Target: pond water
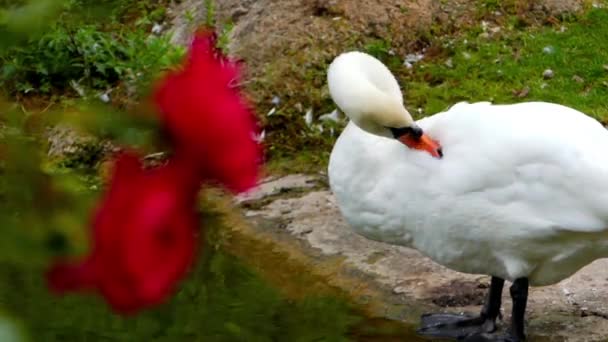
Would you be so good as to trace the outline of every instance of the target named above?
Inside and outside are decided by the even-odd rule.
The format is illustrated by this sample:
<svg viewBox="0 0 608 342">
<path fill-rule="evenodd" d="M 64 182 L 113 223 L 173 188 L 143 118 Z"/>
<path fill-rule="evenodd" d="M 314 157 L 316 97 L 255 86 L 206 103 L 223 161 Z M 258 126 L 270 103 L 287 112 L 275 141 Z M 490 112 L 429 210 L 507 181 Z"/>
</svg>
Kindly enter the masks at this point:
<svg viewBox="0 0 608 342">
<path fill-rule="evenodd" d="M 113 314 L 100 298 L 83 295 L 53 296 L 47 291 L 43 275 L 44 267 L 27 269 L 10 263 L 0 264 L 0 308 L 23 323 L 32 341 L 420 341 L 412 332 L 412 328 L 395 321 L 366 317 L 343 296 L 322 291 L 299 291 L 299 287 L 315 288 L 298 276 L 285 276 L 282 285 L 271 282 L 233 254 L 220 246 L 217 240 L 223 240 L 220 216 L 207 214 L 203 219 L 209 232 L 205 246 L 196 267 L 170 302 L 134 317 L 124 318 Z"/>
</svg>

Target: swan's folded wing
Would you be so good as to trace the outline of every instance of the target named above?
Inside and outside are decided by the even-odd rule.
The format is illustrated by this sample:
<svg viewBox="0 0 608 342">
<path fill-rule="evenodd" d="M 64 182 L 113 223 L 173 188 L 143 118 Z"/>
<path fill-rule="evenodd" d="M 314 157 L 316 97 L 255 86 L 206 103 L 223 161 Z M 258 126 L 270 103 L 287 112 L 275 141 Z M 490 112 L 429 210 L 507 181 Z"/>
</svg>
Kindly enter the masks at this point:
<svg viewBox="0 0 608 342">
<path fill-rule="evenodd" d="M 608 229 L 608 132 L 597 122 L 572 109 L 559 105 L 544 103 L 529 103 L 505 106 L 481 104 L 461 104 L 428 124 L 435 134 L 441 137 L 445 154 L 441 172 L 441 183 L 445 190 L 458 198 L 471 201 L 487 201 L 487 209 L 512 216 L 507 219 L 535 220 L 539 226 L 544 226 L 548 229 L 540 235 L 553 231 L 596 232 Z"/>
</svg>

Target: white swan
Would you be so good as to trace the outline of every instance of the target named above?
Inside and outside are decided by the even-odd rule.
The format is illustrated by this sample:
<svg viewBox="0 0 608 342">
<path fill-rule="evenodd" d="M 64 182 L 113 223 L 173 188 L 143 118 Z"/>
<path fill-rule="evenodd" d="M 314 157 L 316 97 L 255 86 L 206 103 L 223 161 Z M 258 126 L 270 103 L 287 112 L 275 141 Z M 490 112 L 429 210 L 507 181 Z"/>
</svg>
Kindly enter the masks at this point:
<svg viewBox="0 0 608 342">
<path fill-rule="evenodd" d="M 597 121 L 571 108 L 551 103 L 532 102 L 509 105 L 493 105 L 489 103 L 460 103 L 443 112 L 415 122 L 404 107 L 398 83 L 388 69 L 376 59 L 359 51 L 339 55 L 328 68 L 328 83 L 332 99 L 351 120 L 335 144 L 329 163 L 330 184 L 343 215 L 357 233 L 374 240 L 416 248 L 438 263 L 458 271 L 492 276 L 491 288 L 480 317 L 473 318 L 451 315 L 424 315 L 422 321 L 421 334 L 476 340 L 524 341 L 524 319 L 528 285 L 549 285 L 564 279 L 595 259 L 608 256 L 608 131 Z M 512 281 L 511 293 L 513 301 L 511 331 L 505 335 L 487 335 L 494 331 L 504 280 Z"/>
</svg>

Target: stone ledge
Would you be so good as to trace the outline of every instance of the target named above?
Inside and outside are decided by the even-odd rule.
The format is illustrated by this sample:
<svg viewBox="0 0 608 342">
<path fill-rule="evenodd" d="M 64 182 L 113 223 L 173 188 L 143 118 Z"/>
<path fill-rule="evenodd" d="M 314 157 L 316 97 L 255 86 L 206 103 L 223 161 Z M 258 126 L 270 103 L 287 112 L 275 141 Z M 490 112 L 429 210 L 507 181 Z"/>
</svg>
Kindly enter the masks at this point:
<svg viewBox="0 0 608 342">
<path fill-rule="evenodd" d="M 401 320 L 409 326 L 417 326 L 419 313 L 440 311 L 461 312 L 478 312 L 490 279 L 482 275 L 472 275 L 455 272 L 439 265 L 412 249 L 384 244 L 368 240 L 352 232 L 340 214 L 332 195 L 328 190 L 310 191 L 299 197 L 283 198 L 276 199 L 258 209 L 247 211 L 247 221 L 259 230 L 276 237 L 275 242 L 280 245 L 289 240 L 301 248 L 302 252 L 310 257 L 312 266 L 321 264 L 324 259 L 342 258 L 341 272 L 334 272 L 336 277 L 347 275 L 352 280 L 348 282 L 336 281 L 334 285 L 339 286 L 347 293 L 354 293 L 353 285 L 375 289 L 370 295 L 378 298 L 354 298 L 360 305 L 375 301 L 373 314 Z M 589 265 L 570 278 L 552 286 L 531 288 L 528 307 L 529 333 L 533 340 L 568 341 L 606 341 L 608 337 L 608 307 L 604 296 L 608 291 L 607 277 L 608 259 L 601 259 Z M 510 300 L 507 290 L 503 294 L 505 321 L 510 317 Z M 286 179 L 276 179 L 267 183 L 266 187 L 272 188 L 273 184 L 281 184 Z M 263 220 L 265 227 L 259 226 Z"/>
</svg>

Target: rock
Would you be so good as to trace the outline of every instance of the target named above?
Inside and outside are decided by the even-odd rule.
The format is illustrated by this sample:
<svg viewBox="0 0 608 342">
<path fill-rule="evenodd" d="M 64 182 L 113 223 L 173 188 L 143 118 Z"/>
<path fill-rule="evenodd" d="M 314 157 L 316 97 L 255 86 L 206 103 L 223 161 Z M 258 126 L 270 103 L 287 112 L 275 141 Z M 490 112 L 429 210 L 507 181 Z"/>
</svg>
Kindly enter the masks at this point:
<svg viewBox="0 0 608 342">
<path fill-rule="evenodd" d="M 276 197 L 258 209 L 248 211 L 248 219 L 253 229 L 252 234 L 261 234 L 260 239 L 270 239 L 279 245 L 299 246 L 293 257 L 306 255 L 305 263 L 314 269 L 310 271 L 330 275 L 326 280 L 330 285 L 342 288 L 347 293 L 358 293 L 359 289 L 369 289 L 365 296 L 355 296 L 353 300 L 362 305 L 370 306 L 373 313 L 384 317 L 397 318 L 410 326 L 418 326 L 420 313 L 441 311 L 478 313 L 487 289 L 489 277 L 459 273 L 438 265 L 415 250 L 371 241 L 354 233 L 342 217 L 331 193 L 326 190 L 312 190 L 299 196 L 287 198 Z M 606 341 L 608 337 L 608 310 L 604 294 L 608 292 L 605 270 L 608 266 L 608 259 L 600 259 L 585 267 L 571 277 L 555 285 L 530 289 L 528 309 L 530 340 L 581 341 Z M 511 305 L 509 290 L 503 292 L 504 320 L 508 322 Z M 328 264 L 335 265 L 336 257 L 341 261 L 329 272 L 326 268 Z M 278 185 L 283 180 L 279 178 L 271 181 Z M 302 186 L 301 174 L 295 177 Z"/>
<path fill-rule="evenodd" d="M 310 176 L 297 174 L 293 174 L 288 176 L 277 179 L 270 178 L 262 181 L 256 188 L 246 193 L 236 197 L 236 203 L 243 203 L 252 201 L 256 201 L 288 191 L 298 189 L 313 188 L 318 178 Z"/>
<path fill-rule="evenodd" d="M 574 13 L 580 11 L 582 8 L 583 1 L 571 0 L 541 0 L 540 4 L 547 12 L 550 15 L 556 16 L 561 15 L 568 13 Z"/>
<path fill-rule="evenodd" d="M 48 144 L 48 148 L 47 155 L 52 159 L 62 162 L 65 166 L 72 167 L 92 167 L 103 160 L 109 154 L 116 151 L 117 147 L 113 146 L 110 142 L 102 141 L 95 137 L 79 132 L 68 126 L 64 125 L 58 125 L 48 130 L 46 135 Z"/>
<path fill-rule="evenodd" d="M 392 292 L 395 294 L 403 294 L 407 293 L 407 288 L 403 286 L 398 286 L 394 288 Z"/>
<path fill-rule="evenodd" d="M 231 11 L 230 17 L 231 17 L 233 21 L 236 21 L 241 17 L 248 13 L 249 9 L 242 6 L 238 6 Z"/>
<path fill-rule="evenodd" d="M 547 70 L 544 70 L 542 75 L 544 79 L 552 79 L 554 77 L 554 73 L 553 70 L 549 69 L 545 69 Z"/>
<path fill-rule="evenodd" d="M 513 91 L 513 95 L 519 98 L 524 98 L 528 95 L 530 91 L 530 87 L 526 86 L 520 90 L 517 90 Z"/>
</svg>

